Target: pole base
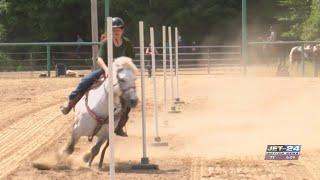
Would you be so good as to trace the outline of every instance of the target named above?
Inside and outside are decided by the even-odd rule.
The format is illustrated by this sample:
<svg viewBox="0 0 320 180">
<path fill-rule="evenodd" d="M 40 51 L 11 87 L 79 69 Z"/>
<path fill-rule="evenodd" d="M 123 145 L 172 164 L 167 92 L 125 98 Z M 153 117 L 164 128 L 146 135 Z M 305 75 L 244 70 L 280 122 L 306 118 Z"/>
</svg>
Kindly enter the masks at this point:
<svg viewBox="0 0 320 180">
<path fill-rule="evenodd" d="M 164 146 L 168 146 L 168 143 L 166 142 L 161 142 L 161 138 L 159 137 L 155 137 L 154 141 L 156 141 L 151 144 L 151 145 L 157 147 Z"/>
<path fill-rule="evenodd" d="M 38 75 L 40 76 L 38 77 L 42 78 L 46 78 L 47 77 L 47 73 L 42 73 Z"/>
<path fill-rule="evenodd" d="M 134 170 L 158 170 L 159 168 L 159 166 L 155 164 L 151 164 L 149 163 L 149 159 L 146 157 L 142 158 L 141 159 L 141 163 L 139 164 L 133 165 L 132 168 Z"/>
<path fill-rule="evenodd" d="M 176 98 L 175 100 L 175 104 L 185 104 L 185 102 L 181 101 L 181 99 L 180 98 Z"/>
<path fill-rule="evenodd" d="M 170 111 L 168 112 L 171 113 L 180 113 L 181 111 L 176 109 L 176 106 L 172 106 Z"/>
<path fill-rule="evenodd" d="M 154 138 L 155 142 L 161 142 L 161 138 L 159 136 Z"/>
</svg>

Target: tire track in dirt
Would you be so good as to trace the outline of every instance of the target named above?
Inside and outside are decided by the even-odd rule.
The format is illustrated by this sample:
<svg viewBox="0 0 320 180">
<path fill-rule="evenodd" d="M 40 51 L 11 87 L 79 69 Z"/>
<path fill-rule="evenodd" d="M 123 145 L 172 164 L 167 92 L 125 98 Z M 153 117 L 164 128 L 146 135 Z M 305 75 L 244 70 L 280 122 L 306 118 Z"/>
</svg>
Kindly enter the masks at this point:
<svg viewBox="0 0 320 180">
<path fill-rule="evenodd" d="M 303 154 L 303 156 L 301 158 L 301 164 L 305 166 L 309 174 L 311 174 L 312 178 L 315 179 L 320 179 L 320 173 L 319 169 L 320 165 L 320 159 L 319 152 L 313 152 L 315 153 L 311 153 Z"/>
<path fill-rule="evenodd" d="M 46 118 L 45 120 L 40 120 L 44 117 L 30 115 L 13 125 L 6 129 L 2 132 L 0 132 L 0 136 L 3 138 L 0 141 L 0 145 L 5 143 L 5 148 L 0 148 L 0 159 L 1 161 L 2 157 L 6 157 L 5 151 L 12 148 L 10 147 L 16 145 L 16 141 L 24 140 L 25 139 L 29 137 L 32 137 L 36 132 L 31 130 L 40 128 L 44 125 L 55 119 L 57 117 L 53 117 L 53 119 Z M 52 109 L 48 108 L 43 111 L 42 112 L 48 115 Z M 13 137 L 14 134 L 14 139 L 15 141 L 10 141 Z"/>
<path fill-rule="evenodd" d="M 3 137 L 0 141 L 0 179 L 3 178 L 19 166 L 20 162 L 29 156 L 35 151 L 40 148 L 47 143 L 55 140 L 61 136 L 70 126 L 73 122 L 71 116 L 62 116 L 58 110 L 58 105 L 54 105 L 48 107 L 33 114 L 30 114 L 14 124 L 13 124 L 0 132 L 0 137 Z"/>
<path fill-rule="evenodd" d="M 193 158 L 191 162 L 190 173 L 190 180 L 200 180 L 202 176 L 203 166 L 202 167 L 203 163 L 203 162 L 201 158 Z"/>
<path fill-rule="evenodd" d="M 61 89 L 59 90 L 53 91 L 40 94 L 39 96 L 33 97 L 36 100 L 25 103 L 13 102 L 16 104 L 11 104 L 7 106 L 6 106 L 1 110 L 0 125 L 0 130 L 11 124 L 15 122 L 19 119 L 36 112 L 40 110 L 54 105 L 61 104 L 64 102 L 64 98 L 59 98 L 63 93 L 64 95 L 67 89 Z"/>
</svg>

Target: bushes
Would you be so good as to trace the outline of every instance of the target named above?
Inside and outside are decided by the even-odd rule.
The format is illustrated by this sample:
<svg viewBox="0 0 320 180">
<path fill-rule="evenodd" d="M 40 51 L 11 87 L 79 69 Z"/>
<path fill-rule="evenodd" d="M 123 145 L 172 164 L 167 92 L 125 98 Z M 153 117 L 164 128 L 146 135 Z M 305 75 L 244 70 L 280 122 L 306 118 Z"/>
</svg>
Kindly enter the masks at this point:
<svg viewBox="0 0 320 180">
<path fill-rule="evenodd" d="M 12 65 L 12 61 L 10 59 L 7 55 L 7 54 L 0 52 L 0 61 L 1 71 L 2 69 L 3 68 L 7 66 L 11 66 Z"/>
</svg>

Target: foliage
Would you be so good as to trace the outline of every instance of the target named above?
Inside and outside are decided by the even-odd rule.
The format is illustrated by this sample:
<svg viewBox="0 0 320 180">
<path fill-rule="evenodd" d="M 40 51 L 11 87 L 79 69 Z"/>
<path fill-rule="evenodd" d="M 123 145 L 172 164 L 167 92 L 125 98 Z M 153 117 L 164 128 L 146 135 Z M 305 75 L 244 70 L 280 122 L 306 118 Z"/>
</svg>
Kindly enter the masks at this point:
<svg viewBox="0 0 320 180">
<path fill-rule="evenodd" d="M 234 28 L 239 29 L 240 25 L 241 1 L 237 0 L 230 0 L 226 2 L 225 0 L 174 0 L 170 1 L 156 0 L 111 0 L 111 16 L 122 16 L 127 24 L 127 35 L 137 43 L 138 20 L 145 20 L 146 27 L 150 25 L 156 27 L 158 38 L 161 34 L 160 30 L 162 25 L 170 25 L 174 27 L 179 27 L 184 41 L 189 42 L 195 40 L 199 42 L 212 34 L 216 37 L 216 43 L 223 42 L 224 40 L 239 36 L 240 31 L 234 32 Z M 91 34 L 90 1 L 68 0 L 52 0 L 48 1 L 32 0 L 17 0 L 13 1 L 5 0 L 0 0 L 0 24 L 2 24 L 4 37 L 1 41 L 12 42 L 67 41 L 75 41 L 77 32 L 86 40 L 90 42 Z M 100 33 L 103 31 L 104 19 L 104 0 L 98 0 L 99 29 Z M 2 28 L 0 26 L 0 33 Z"/>
<path fill-rule="evenodd" d="M 3 67 L 12 65 L 12 62 L 10 61 L 10 57 L 9 57 L 5 54 L 1 52 L 0 53 L 0 67 Z"/>
<path fill-rule="evenodd" d="M 286 39 L 297 40 L 299 40 L 304 32 L 303 26 L 306 21 L 309 17 L 310 14 L 311 0 L 279 0 L 278 5 L 282 8 L 280 9 L 282 10 L 277 13 L 277 18 L 279 22 L 282 27 L 282 31 L 281 36 Z"/>
<path fill-rule="evenodd" d="M 168 1 L 160 0 L 111 0 L 111 6 L 110 12 L 112 16 L 118 16 L 123 17 L 127 25 L 126 34 L 136 45 L 138 42 L 138 21 L 141 20 L 145 22 L 145 27 L 154 26 L 158 43 L 161 39 L 161 26 L 165 25 L 174 27 L 178 27 L 184 43 L 189 44 L 194 40 L 199 44 L 212 44 L 239 43 L 241 32 L 241 0 L 172 0 Z M 90 0 L 52 0 L 48 1 L 34 0 L 0 0 L 0 42 L 32 42 L 55 41 L 76 41 L 76 34 L 80 34 L 85 41 L 91 41 L 91 35 Z M 320 32 L 320 0 L 247 0 L 248 4 L 248 29 L 250 39 L 254 39 L 260 36 L 267 36 L 271 25 L 275 27 L 282 40 L 291 39 L 299 40 L 300 39 L 310 40 L 319 38 Z M 100 35 L 104 30 L 104 0 L 98 0 L 99 31 Z M 146 27 L 145 32 L 146 40 L 148 40 L 149 32 Z"/>
<path fill-rule="evenodd" d="M 318 39 L 319 41 L 320 35 L 320 1 L 318 0 L 312 0 L 311 11 L 309 18 L 304 22 L 302 29 L 303 29 L 303 34 L 302 32 L 301 38 L 305 40 L 313 40 Z"/>
</svg>

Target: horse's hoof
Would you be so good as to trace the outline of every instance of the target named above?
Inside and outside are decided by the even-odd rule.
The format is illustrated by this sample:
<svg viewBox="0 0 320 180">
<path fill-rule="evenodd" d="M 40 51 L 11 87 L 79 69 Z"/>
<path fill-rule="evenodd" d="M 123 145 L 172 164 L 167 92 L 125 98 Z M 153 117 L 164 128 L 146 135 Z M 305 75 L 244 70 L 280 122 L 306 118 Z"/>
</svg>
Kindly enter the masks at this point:
<svg viewBox="0 0 320 180">
<path fill-rule="evenodd" d="M 63 151 L 64 155 L 65 154 L 71 155 L 74 151 L 74 146 L 71 144 L 67 145 L 66 147 Z"/>
<path fill-rule="evenodd" d="M 90 159 L 91 155 L 91 153 L 88 153 L 84 155 L 83 160 L 84 162 L 88 163 Z"/>
<path fill-rule="evenodd" d="M 101 166 L 99 165 L 98 169 L 99 171 L 103 171 L 102 164 Z"/>
</svg>

